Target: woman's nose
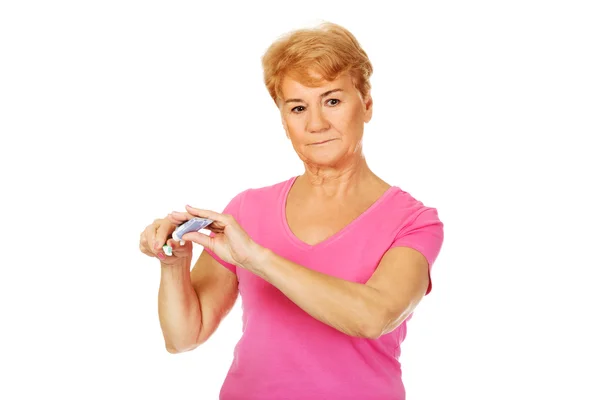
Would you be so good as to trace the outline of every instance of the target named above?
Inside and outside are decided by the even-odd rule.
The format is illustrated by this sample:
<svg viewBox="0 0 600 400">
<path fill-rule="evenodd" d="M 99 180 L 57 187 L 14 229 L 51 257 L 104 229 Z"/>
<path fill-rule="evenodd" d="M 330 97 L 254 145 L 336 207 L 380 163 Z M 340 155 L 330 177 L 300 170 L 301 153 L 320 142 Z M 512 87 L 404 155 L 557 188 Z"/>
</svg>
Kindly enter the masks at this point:
<svg viewBox="0 0 600 400">
<path fill-rule="evenodd" d="M 307 131 L 311 133 L 318 133 L 328 129 L 329 127 L 329 123 L 319 108 L 314 108 L 308 112 L 309 115 L 307 125 Z"/>
</svg>

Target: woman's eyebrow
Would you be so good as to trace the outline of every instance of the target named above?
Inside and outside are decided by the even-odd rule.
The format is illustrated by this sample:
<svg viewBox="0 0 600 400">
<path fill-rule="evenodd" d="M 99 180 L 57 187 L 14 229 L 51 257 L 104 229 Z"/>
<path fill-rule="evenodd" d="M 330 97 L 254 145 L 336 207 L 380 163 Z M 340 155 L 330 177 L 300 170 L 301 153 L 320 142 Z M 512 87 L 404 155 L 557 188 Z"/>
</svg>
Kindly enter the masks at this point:
<svg viewBox="0 0 600 400">
<path fill-rule="evenodd" d="M 321 98 L 325 97 L 333 93 L 343 91 L 343 89 L 339 88 L 335 89 L 333 89 L 326 92 L 320 95 Z M 297 98 L 292 98 L 294 99 L 289 99 L 285 100 L 284 104 L 287 104 L 293 102 L 305 102 L 304 100 Z"/>
</svg>

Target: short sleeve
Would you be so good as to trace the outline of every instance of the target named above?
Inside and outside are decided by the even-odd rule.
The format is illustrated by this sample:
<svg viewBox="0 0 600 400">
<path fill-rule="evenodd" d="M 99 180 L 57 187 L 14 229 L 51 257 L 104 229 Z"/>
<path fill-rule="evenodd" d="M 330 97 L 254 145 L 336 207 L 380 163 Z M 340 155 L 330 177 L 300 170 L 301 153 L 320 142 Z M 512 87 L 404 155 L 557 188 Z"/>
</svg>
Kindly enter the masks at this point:
<svg viewBox="0 0 600 400">
<path fill-rule="evenodd" d="M 436 208 L 423 208 L 413 220 L 404 226 L 398 233 L 391 247 L 407 247 L 412 248 L 420 252 L 427 259 L 429 266 L 429 285 L 426 294 L 429 294 L 432 288 L 431 269 L 440 252 L 444 237 L 444 227 L 438 216 Z"/>
<path fill-rule="evenodd" d="M 223 210 L 221 213 L 224 214 L 228 214 L 233 216 L 237 222 L 241 224 L 241 212 L 240 212 L 243 199 L 245 192 L 241 192 L 232 199 Z M 212 257 L 222 265 L 231 271 L 236 275 L 236 266 L 227 262 L 226 262 L 216 255 L 214 252 L 207 248 L 204 248 L 204 251 L 211 255 Z M 213 237 L 214 233 L 210 232 L 210 236 Z"/>
</svg>

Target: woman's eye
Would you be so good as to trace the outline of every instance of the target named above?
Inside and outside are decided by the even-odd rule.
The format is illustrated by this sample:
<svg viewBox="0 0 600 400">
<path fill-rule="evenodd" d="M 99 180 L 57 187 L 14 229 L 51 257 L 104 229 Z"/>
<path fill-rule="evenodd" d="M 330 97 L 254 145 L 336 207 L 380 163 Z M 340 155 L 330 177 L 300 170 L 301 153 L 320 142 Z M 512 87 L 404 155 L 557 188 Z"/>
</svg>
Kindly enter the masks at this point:
<svg viewBox="0 0 600 400">
<path fill-rule="evenodd" d="M 294 107 L 291 111 L 294 113 L 298 113 L 304 110 L 304 107 L 302 106 L 296 106 L 298 107 Z"/>
<path fill-rule="evenodd" d="M 334 106 L 340 103 L 341 102 L 337 99 L 330 99 L 327 101 L 329 105 Z"/>
</svg>

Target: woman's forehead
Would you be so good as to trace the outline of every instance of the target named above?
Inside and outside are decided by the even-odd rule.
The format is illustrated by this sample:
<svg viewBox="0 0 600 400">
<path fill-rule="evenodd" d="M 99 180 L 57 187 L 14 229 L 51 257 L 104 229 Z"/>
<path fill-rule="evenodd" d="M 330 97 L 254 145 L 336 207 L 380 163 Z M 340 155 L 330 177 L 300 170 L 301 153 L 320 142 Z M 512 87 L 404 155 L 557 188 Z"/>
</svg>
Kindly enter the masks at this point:
<svg viewBox="0 0 600 400">
<path fill-rule="evenodd" d="M 317 86 L 310 86 L 291 76 L 286 75 L 282 81 L 281 89 L 283 100 L 287 101 L 292 98 L 297 98 L 303 96 L 308 97 L 319 97 L 325 95 L 335 90 L 337 92 L 350 92 L 354 87 L 351 77 L 347 74 L 343 74 L 336 79 L 331 81 L 325 80 L 313 75 L 311 78 L 321 82 L 318 82 Z"/>
</svg>

